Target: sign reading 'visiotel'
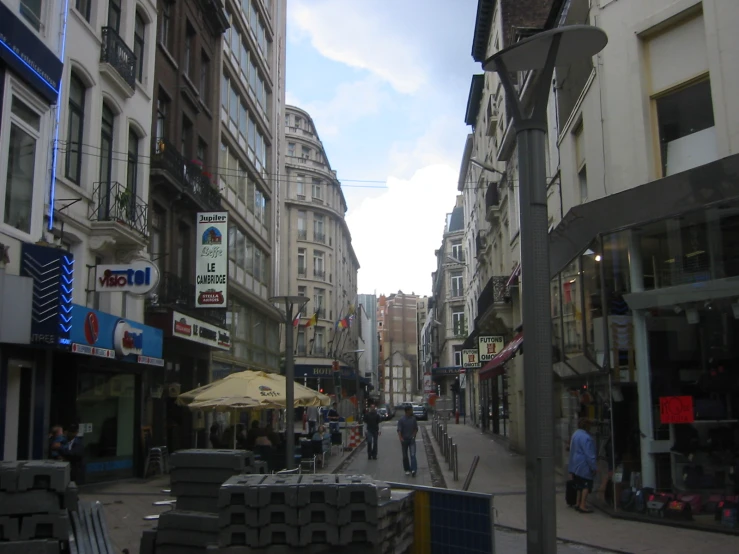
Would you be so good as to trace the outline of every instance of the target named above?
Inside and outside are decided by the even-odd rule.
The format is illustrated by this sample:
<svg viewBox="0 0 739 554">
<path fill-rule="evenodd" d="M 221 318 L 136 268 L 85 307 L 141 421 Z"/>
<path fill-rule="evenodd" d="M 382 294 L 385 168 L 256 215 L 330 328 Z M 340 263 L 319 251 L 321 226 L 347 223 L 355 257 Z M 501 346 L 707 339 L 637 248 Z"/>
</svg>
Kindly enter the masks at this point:
<svg viewBox="0 0 739 554">
<path fill-rule="evenodd" d="M 228 248 L 227 240 L 228 232 L 228 212 L 207 212 L 197 214 L 197 232 L 198 249 L 196 263 L 196 291 L 195 306 L 204 308 L 225 307 L 227 302 Z"/>
<path fill-rule="evenodd" d="M 147 260 L 138 260 L 130 264 L 108 265 L 98 265 L 96 269 L 95 292 L 127 292 L 140 295 L 148 293 L 158 285 L 160 276 L 159 271 L 155 264 Z"/>
</svg>

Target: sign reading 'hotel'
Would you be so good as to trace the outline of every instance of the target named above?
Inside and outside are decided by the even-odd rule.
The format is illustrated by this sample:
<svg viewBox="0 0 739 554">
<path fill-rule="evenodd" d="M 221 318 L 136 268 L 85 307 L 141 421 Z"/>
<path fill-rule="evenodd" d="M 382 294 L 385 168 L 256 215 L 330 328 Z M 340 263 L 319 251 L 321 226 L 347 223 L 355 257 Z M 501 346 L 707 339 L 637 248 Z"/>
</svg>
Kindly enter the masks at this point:
<svg viewBox="0 0 739 554">
<path fill-rule="evenodd" d="M 221 307 L 226 307 L 227 300 L 228 262 L 228 212 L 206 212 L 197 214 L 196 237 L 197 241 L 196 262 L 195 306 L 204 308 Z"/>
</svg>

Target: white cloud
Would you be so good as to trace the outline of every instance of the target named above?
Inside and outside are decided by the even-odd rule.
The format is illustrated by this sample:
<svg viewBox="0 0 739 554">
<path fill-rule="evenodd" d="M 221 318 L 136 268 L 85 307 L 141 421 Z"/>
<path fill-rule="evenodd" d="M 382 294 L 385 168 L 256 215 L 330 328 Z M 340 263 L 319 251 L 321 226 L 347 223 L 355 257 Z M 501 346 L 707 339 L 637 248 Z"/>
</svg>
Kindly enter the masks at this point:
<svg viewBox="0 0 739 554">
<path fill-rule="evenodd" d="M 383 89 L 383 82 L 371 75 L 366 78 L 352 82 L 345 82 L 338 85 L 332 98 L 326 101 L 319 101 L 303 104 L 292 94 L 287 94 L 287 103 L 301 108 L 307 111 L 313 119 L 319 134 L 322 138 L 339 136 L 341 128 L 352 124 L 367 116 L 379 113 L 383 104 L 389 100 L 389 96 Z"/>
<path fill-rule="evenodd" d="M 436 262 L 433 253 L 441 245 L 446 213 L 450 213 L 455 206 L 457 170 L 449 165 L 437 164 L 417 169 L 410 179 L 390 177 L 387 182 L 388 190 L 379 196 L 365 199 L 358 208 L 350 211 L 346 218 L 352 237 L 352 243 L 361 266 L 358 279 L 358 292 L 369 293 L 375 291 L 388 294 L 400 290 L 407 293 L 431 294 L 431 274 L 435 269 Z"/>
<path fill-rule="evenodd" d="M 424 55 L 419 47 L 422 43 L 416 40 L 407 27 L 398 25 L 396 10 L 377 9 L 376 0 L 369 2 L 360 2 L 356 0 L 291 0 L 288 12 L 291 27 L 294 31 L 293 38 L 308 37 L 313 47 L 324 57 L 353 67 L 367 70 L 390 84 L 399 92 L 407 94 L 416 92 L 428 82 L 427 72 L 423 65 Z"/>
</svg>

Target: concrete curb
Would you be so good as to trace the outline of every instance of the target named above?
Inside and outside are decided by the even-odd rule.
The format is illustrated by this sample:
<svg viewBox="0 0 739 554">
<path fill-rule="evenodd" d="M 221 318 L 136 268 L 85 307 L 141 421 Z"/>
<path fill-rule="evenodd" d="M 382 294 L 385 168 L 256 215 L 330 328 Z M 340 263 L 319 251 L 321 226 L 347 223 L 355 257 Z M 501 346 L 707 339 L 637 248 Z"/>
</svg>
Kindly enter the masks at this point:
<svg viewBox="0 0 739 554">
<path fill-rule="evenodd" d="M 342 473 L 351 463 L 356 455 L 366 446 L 366 438 L 362 438 L 358 446 L 346 456 L 346 458 L 330 473 L 335 474 Z"/>
<path fill-rule="evenodd" d="M 568 539 L 557 537 L 557 542 L 568 545 L 585 547 L 600 552 L 618 554 L 633 554 L 633 553 L 626 551 L 614 549 Z M 519 534 L 526 534 L 526 530 L 514 527 L 497 524 L 494 524 L 495 528 L 507 532 Z"/>
</svg>

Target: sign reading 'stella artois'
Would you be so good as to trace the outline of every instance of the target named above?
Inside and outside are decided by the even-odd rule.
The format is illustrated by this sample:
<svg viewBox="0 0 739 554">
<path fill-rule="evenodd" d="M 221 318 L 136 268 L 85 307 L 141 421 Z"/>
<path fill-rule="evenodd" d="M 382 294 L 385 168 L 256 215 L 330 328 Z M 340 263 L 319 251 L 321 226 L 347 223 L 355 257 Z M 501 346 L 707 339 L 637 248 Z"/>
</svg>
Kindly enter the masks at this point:
<svg viewBox="0 0 739 554">
<path fill-rule="evenodd" d="M 205 308 L 226 307 L 227 300 L 228 246 L 227 241 L 228 216 L 227 212 L 206 212 L 197 214 L 196 241 L 196 269 L 195 306 Z"/>
</svg>

